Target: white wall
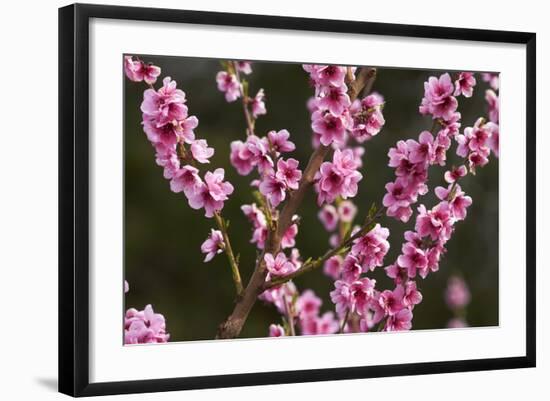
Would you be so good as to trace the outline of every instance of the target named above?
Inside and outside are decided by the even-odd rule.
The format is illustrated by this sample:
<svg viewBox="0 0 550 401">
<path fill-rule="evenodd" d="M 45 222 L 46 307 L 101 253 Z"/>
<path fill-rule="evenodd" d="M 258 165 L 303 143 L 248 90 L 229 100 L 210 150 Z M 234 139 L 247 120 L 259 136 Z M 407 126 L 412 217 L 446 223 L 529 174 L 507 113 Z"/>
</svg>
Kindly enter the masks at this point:
<svg viewBox="0 0 550 401">
<path fill-rule="evenodd" d="M 63 398 L 54 391 L 57 368 L 57 149 L 57 7 L 67 4 L 60 1 L 27 1 L 3 3 L 0 23 L 2 51 L 0 55 L 1 103 L 0 144 L 0 298 L 4 317 L 0 326 L 0 378 L 2 399 L 19 399 L 44 400 Z M 286 15 L 479 28 L 536 31 L 538 44 L 538 205 L 538 283 L 548 282 L 550 276 L 544 269 L 549 253 L 543 227 L 550 225 L 549 215 L 542 206 L 550 193 L 544 184 L 550 168 L 544 164 L 544 148 L 550 145 L 546 132 L 548 128 L 544 112 L 550 104 L 544 95 L 549 89 L 547 52 L 550 47 L 550 30 L 543 2 L 530 0 L 520 2 L 478 1 L 446 2 L 439 0 L 419 2 L 404 0 L 383 2 L 360 0 L 337 2 L 282 0 L 247 2 L 243 0 L 133 1 L 109 1 L 116 4 Z M 296 399 L 314 396 L 318 399 L 340 399 L 348 396 L 375 399 L 406 397 L 410 400 L 455 400 L 527 396 L 547 393 L 546 381 L 550 374 L 548 347 L 545 339 L 550 298 L 542 285 L 538 285 L 538 365 L 536 369 L 407 377 L 233 389 L 209 390 L 148 395 L 146 399 L 155 400 L 234 398 L 272 400 Z M 125 399 L 140 399 L 144 395 L 132 395 Z"/>
</svg>

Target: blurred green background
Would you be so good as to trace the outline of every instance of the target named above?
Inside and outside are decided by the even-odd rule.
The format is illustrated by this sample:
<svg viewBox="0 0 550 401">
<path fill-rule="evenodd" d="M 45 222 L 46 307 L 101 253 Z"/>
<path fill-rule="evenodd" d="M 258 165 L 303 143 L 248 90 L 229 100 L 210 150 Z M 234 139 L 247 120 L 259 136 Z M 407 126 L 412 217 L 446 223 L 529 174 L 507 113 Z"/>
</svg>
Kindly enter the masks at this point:
<svg viewBox="0 0 550 401">
<path fill-rule="evenodd" d="M 145 85 L 124 79 L 125 199 L 125 276 L 131 288 L 125 299 L 126 306 L 141 309 L 150 302 L 155 311 L 164 314 L 172 341 L 213 339 L 218 325 L 233 309 L 234 288 L 226 258 L 222 253 L 205 265 L 200 247 L 216 223 L 205 218 L 203 212 L 190 209 L 183 194 L 172 193 L 160 167 L 155 164 L 154 151 L 142 130 L 140 106 Z M 474 176 L 468 175 L 461 183 L 463 190 L 474 199 L 466 220 L 458 225 L 437 273 L 416 280 L 425 300 L 414 309 L 413 329 L 444 328 L 452 315 L 444 301 L 444 291 L 450 274 L 462 275 L 469 287 L 473 298 L 467 309 L 467 321 L 472 326 L 498 325 L 498 160 L 491 156 L 491 161 Z M 162 67 L 162 77 L 171 76 L 186 93 L 190 113 L 199 117 L 199 126 L 195 131 L 198 138 L 205 138 L 216 151 L 207 169 L 224 167 L 227 179 L 237 188 L 223 209 L 224 216 L 231 221 L 230 234 L 234 250 L 241 255 L 241 273 L 246 283 L 250 276 L 256 256 L 256 247 L 249 243 L 253 229 L 240 210 L 241 204 L 253 202 L 249 184 L 252 176 L 241 177 L 229 163 L 229 145 L 232 140 L 245 138 L 245 121 L 240 100 L 229 104 L 217 89 L 215 75 L 220 69 L 219 60 L 172 57 L 140 56 L 143 60 Z M 431 118 L 419 115 L 418 106 L 423 95 L 423 83 L 431 75 L 441 75 L 441 71 L 382 68 L 378 72 L 373 89 L 385 97 L 386 103 L 383 111 L 386 123 L 381 132 L 365 145 L 359 195 L 353 200 L 359 207 L 358 221 L 362 221 L 371 202 L 380 202 L 385 192 L 384 185 L 394 179 L 394 170 L 387 166 L 387 150 L 400 139 L 417 138 L 420 132 L 431 127 Z M 304 166 L 312 150 L 310 119 L 305 103 L 312 94 L 307 75 L 299 64 L 253 62 L 253 74 L 245 77 L 250 83 L 251 96 L 261 87 L 266 91 L 267 115 L 258 117 L 256 135 L 263 136 L 270 130 L 287 129 L 298 149 L 291 155 Z M 318 219 L 313 189 L 299 211 L 302 218 L 297 244 L 303 258 L 319 256 L 328 248 L 328 236 Z M 266 337 L 270 323 L 280 323 L 280 317 L 273 306 L 257 301 L 242 332 L 241 337 Z M 472 126 L 477 117 L 486 115 L 484 93 L 488 85 L 476 74 L 477 84 L 472 98 L 459 97 L 459 110 L 462 114 L 462 127 Z M 299 290 L 310 288 L 323 299 L 322 312 L 334 309 L 329 296 L 334 283 L 319 270 L 296 279 Z M 399 254 L 405 230 L 413 228 L 414 218 L 405 225 L 386 217 L 379 222 L 390 229 L 391 248 L 385 260 L 390 265 Z M 430 190 L 443 183 L 443 167 L 430 167 Z M 390 288 L 391 284 L 381 268 L 371 275 L 378 280 L 377 288 Z M 420 200 L 430 208 L 437 201 L 431 192 Z M 454 145 L 448 153 L 449 165 L 458 161 Z"/>
</svg>

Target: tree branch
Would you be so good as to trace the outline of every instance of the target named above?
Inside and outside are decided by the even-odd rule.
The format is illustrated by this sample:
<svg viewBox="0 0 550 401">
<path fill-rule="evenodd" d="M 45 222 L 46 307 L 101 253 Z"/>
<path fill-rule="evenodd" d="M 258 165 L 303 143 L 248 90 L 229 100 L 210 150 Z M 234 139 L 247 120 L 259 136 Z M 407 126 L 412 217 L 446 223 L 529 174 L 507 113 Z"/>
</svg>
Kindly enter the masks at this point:
<svg viewBox="0 0 550 401">
<path fill-rule="evenodd" d="M 266 270 L 263 256 L 267 253 L 275 253 L 279 250 L 282 238 L 292 221 L 292 217 L 297 211 L 307 191 L 313 183 L 316 174 L 329 151 L 330 147 L 320 145 L 312 154 L 304 171 L 298 189 L 291 193 L 280 214 L 275 228 L 269 232 L 264 251 L 256 263 L 256 267 L 242 296 L 237 302 L 232 313 L 218 328 L 217 338 L 233 338 L 238 336 L 253 306 L 264 288 Z M 376 74 L 376 68 L 362 67 L 358 72 L 354 81 L 349 84 L 348 94 L 353 102 L 365 87 L 372 87 Z"/>
</svg>

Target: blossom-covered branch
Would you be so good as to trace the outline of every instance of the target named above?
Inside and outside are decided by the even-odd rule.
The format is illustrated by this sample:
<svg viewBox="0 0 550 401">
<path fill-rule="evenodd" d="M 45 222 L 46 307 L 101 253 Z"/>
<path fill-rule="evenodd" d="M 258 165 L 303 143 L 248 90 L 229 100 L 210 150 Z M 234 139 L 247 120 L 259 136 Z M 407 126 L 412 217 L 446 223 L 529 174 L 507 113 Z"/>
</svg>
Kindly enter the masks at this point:
<svg viewBox="0 0 550 401">
<path fill-rule="evenodd" d="M 326 145 L 321 145 L 313 152 L 305 169 L 302 174 L 298 189 L 291 193 L 289 199 L 281 211 L 275 228 L 269 232 L 264 254 L 273 254 L 278 251 L 283 236 L 290 224 L 308 189 L 312 185 L 322 163 L 330 149 L 328 141 Z M 217 338 L 233 338 L 238 336 L 250 311 L 262 289 L 265 281 L 266 267 L 263 255 L 259 260 L 240 301 L 238 301 L 232 313 L 220 326 L 218 330 Z M 354 100 L 360 92 L 375 76 L 375 69 L 369 68 L 362 68 L 359 72 L 356 79 L 350 84 L 351 96 L 348 100 Z M 321 73 L 325 82 L 343 81 L 339 84 L 342 88 L 344 75 L 340 75 L 342 68 L 327 65 Z M 326 126 L 328 130 L 334 126 L 329 120 Z M 335 88 L 333 96 L 338 100 L 339 94 Z M 327 121 L 332 117 L 328 116 Z"/>
</svg>

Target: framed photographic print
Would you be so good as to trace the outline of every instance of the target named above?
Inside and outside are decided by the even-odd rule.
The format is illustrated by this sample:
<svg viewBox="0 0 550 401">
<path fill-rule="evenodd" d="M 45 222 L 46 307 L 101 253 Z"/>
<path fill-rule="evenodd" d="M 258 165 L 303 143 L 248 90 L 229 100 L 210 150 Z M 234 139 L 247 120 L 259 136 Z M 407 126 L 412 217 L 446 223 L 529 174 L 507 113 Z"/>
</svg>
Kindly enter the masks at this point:
<svg viewBox="0 0 550 401">
<path fill-rule="evenodd" d="M 83 396 L 528 367 L 535 367 L 535 34 L 516 32 L 78 4 L 59 9 L 59 179 L 59 390 L 65 394 Z"/>
</svg>

